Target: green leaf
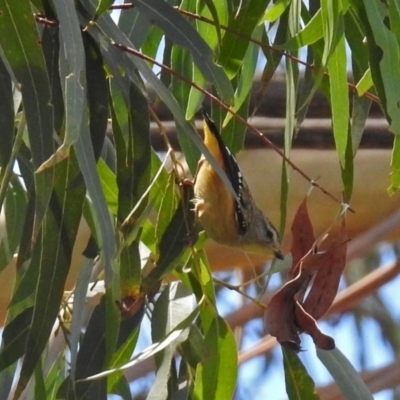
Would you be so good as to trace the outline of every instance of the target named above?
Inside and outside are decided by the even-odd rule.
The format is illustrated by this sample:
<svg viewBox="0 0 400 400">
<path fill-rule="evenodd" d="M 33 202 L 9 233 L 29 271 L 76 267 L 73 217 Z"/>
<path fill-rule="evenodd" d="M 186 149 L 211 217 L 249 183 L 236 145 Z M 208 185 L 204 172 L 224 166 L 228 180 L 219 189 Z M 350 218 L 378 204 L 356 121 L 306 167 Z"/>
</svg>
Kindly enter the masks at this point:
<svg viewBox="0 0 400 400">
<path fill-rule="evenodd" d="M 77 380 L 81 379 L 101 371 L 104 365 L 105 357 L 105 327 L 106 319 L 105 302 L 101 301 L 94 309 L 91 316 L 82 341 L 80 345 L 76 366 L 76 371 L 75 376 Z M 104 379 L 93 382 L 73 381 L 70 375 L 62 384 L 57 394 L 57 398 L 68 399 L 72 398 L 82 400 L 90 398 L 95 399 L 106 399 L 107 389 L 106 380 Z"/>
<path fill-rule="evenodd" d="M 394 139 L 393 150 L 392 148 L 391 164 L 390 162 L 391 167 L 390 180 L 391 183 L 389 188 L 388 189 L 388 193 L 391 195 L 395 193 L 400 187 L 400 140 L 399 136 L 396 135 Z"/>
<path fill-rule="evenodd" d="M 370 391 L 357 372 L 346 357 L 341 352 L 338 348 L 328 351 L 317 348 L 317 355 L 318 357 L 328 370 L 341 390 L 345 398 L 353 400 L 373 400 L 373 396 Z"/>
<path fill-rule="evenodd" d="M 358 82 L 356 86 L 356 89 L 359 97 L 365 94 L 373 85 L 371 70 L 369 67 L 365 72 L 363 76 Z"/>
<path fill-rule="evenodd" d="M 61 351 L 48 372 L 45 379 L 46 387 L 47 391 L 47 395 L 46 400 L 58 400 L 57 393 L 59 387 L 62 383 L 66 374 L 66 366 L 62 351 Z"/>
<path fill-rule="evenodd" d="M 128 362 L 132 355 L 138 339 L 140 329 L 140 325 L 142 322 L 145 309 L 144 302 L 135 311 L 135 313 L 127 314 L 123 316 L 122 320 L 120 320 L 120 312 L 117 317 L 117 321 L 115 321 L 119 326 L 117 341 L 115 344 L 115 348 L 110 354 L 109 360 L 107 363 L 106 367 L 111 368 Z M 110 392 L 116 387 L 123 377 L 123 371 L 118 371 L 108 377 L 107 382 L 108 391 Z M 115 331 L 115 328 L 111 326 L 107 322 L 107 328 L 111 330 Z"/>
<path fill-rule="evenodd" d="M 194 214 L 191 208 L 191 200 L 193 197 L 193 188 L 189 185 L 183 185 L 182 190 L 182 195 L 178 207 L 171 220 L 164 232 L 159 244 L 159 258 L 156 266 L 146 278 L 143 283 L 143 287 L 149 289 L 156 285 L 158 281 L 164 277 L 176 267 L 176 263 L 180 258 L 191 243 L 191 236 L 194 232 Z"/>
<path fill-rule="evenodd" d="M 353 101 L 351 121 L 351 129 L 352 149 L 352 153 L 354 157 L 358 149 L 364 130 L 367 119 L 368 118 L 371 105 L 371 100 L 365 97 L 359 97 L 356 93 L 353 96 Z"/>
<path fill-rule="evenodd" d="M 400 57 L 399 44 L 394 33 L 388 28 L 385 22 L 389 15 L 387 7 L 382 1 L 363 1 L 370 30 L 366 31 L 368 40 L 370 59 L 370 65 L 373 81 L 381 100 L 385 113 L 390 125 L 390 131 L 396 134 L 400 134 L 400 115 L 399 111 L 400 103 Z"/>
<path fill-rule="evenodd" d="M 0 248 L 0 272 L 7 266 L 12 259 L 18 247 L 22 232 L 24 223 L 24 211 L 26 210 L 27 204 L 26 192 L 22 186 L 20 180 L 14 175 L 10 183 L 6 193 L 5 210 L 4 216 L 5 216 L 5 234 L 1 241 Z"/>
<path fill-rule="evenodd" d="M 162 200 L 158 212 L 158 216 L 156 226 L 156 238 L 157 242 L 160 242 L 161 238 L 170 222 L 177 207 L 176 185 L 175 181 L 176 177 L 172 171 L 164 187 L 164 190 L 162 194 Z"/>
<path fill-rule="evenodd" d="M 129 362 L 122 365 L 118 367 L 110 369 L 101 373 L 91 376 L 85 379 L 86 382 L 93 380 L 101 379 L 114 373 L 118 371 L 122 371 L 132 367 L 141 361 L 148 358 L 153 356 L 164 349 L 177 339 L 188 329 L 190 325 L 197 316 L 199 311 L 197 306 L 190 314 L 171 331 L 160 341 L 149 346 L 141 352 L 132 358 Z"/>
<path fill-rule="evenodd" d="M 41 40 L 41 43 L 46 64 L 48 76 L 50 81 L 54 119 L 54 128 L 57 133 L 61 134 L 64 128 L 64 122 L 65 112 L 63 92 L 60 76 L 60 41 L 59 28 L 52 27 L 45 25 L 43 28 L 43 32 Z"/>
<path fill-rule="evenodd" d="M 259 46 L 254 43 L 250 43 L 248 48 L 244 57 L 245 62 L 243 63 L 242 68 L 238 77 L 238 83 L 235 92 L 235 99 L 234 106 L 230 108 L 232 111 L 237 112 L 241 109 L 244 104 L 248 102 L 253 85 L 253 81 L 256 70 L 259 52 Z M 252 38 L 261 42 L 264 29 L 263 25 L 255 28 Z M 242 148 L 243 142 L 242 142 L 240 146 L 234 146 L 231 144 L 225 142 L 233 154 L 234 154 Z M 231 113 L 227 113 L 222 125 L 223 127 L 227 126 L 229 122 L 233 117 Z M 244 113 L 247 121 L 247 112 L 243 112 L 248 109 L 246 105 L 242 111 L 241 117 Z M 246 127 L 243 127 L 242 138 L 243 140 Z M 236 135 L 232 135 L 232 137 L 236 137 Z"/>
<path fill-rule="evenodd" d="M 60 54 L 61 79 L 63 87 L 65 106 L 65 135 L 62 149 L 67 150 L 71 144 L 75 143 L 79 136 L 81 126 L 85 110 L 85 96 L 86 92 L 85 71 L 85 55 L 81 31 L 74 3 L 60 0 L 55 0 L 54 4 L 60 24 L 60 37 L 61 47 L 63 50 Z M 56 160 L 58 155 L 55 155 Z"/>
<path fill-rule="evenodd" d="M 126 377 L 122 375 L 122 376 L 114 386 L 112 390 L 108 392 L 115 394 L 119 396 L 124 400 L 132 400 L 132 397 L 130 385 Z"/>
<path fill-rule="evenodd" d="M 148 35 L 146 39 L 143 43 L 141 47 L 143 53 L 152 58 L 155 59 L 163 37 L 163 32 L 160 27 L 156 25 L 152 25 L 149 30 Z M 142 14 L 144 13 L 139 13 L 140 17 L 147 21 L 149 20 Z"/>
<path fill-rule="evenodd" d="M 209 83 L 214 85 L 218 91 L 223 101 L 228 104 L 231 104 L 233 100 L 233 92 L 232 87 L 223 69 L 214 62 L 214 54 L 210 48 L 193 27 L 177 10 L 175 10 L 165 2 L 161 2 L 157 0 L 137 0 L 134 5 L 150 20 L 159 26 L 164 32 L 167 37 L 175 43 L 189 50 L 192 55 L 193 60 Z"/>
<path fill-rule="evenodd" d="M 3 61 L 0 56 L 0 98 L 2 99 L 0 102 L 0 140 L 2 144 L 0 147 L 0 162 L 1 172 L 5 168 L 10 161 L 14 135 L 14 110 L 12 86 L 11 78 Z"/>
<path fill-rule="evenodd" d="M 17 2 L 6 0 L 0 0 L 0 45 L 3 50 L 4 54 L 20 85 L 28 130 L 34 168 L 36 169 L 53 154 L 54 149 L 53 138 L 53 109 L 51 105 L 51 92 L 43 54 L 39 45 L 40 40 L 29 2 Z M 35 175 L 35 185 L 37 198 L 35 208 L 36 212 L 34 234 L 36 236 L 49 203 L 53 185 L 53 170 Z"/>
<path fill-rule="evenodd" d="M 35 398 L 39 399 L 41 398 L 43 399 L 47 397 L 46 388 L 43 372 L 42 363 L 40 359 L 39 362 L 37 366 L 36 365 L 35 373 L 34 378 L 35 376 L 35 388 L 34 390 Z"/>
<path fill-rule="evenodd" d="M 203 2 L 195 2 L 196 10 L 187 10 L 195 12 L 202 17 L 213 20 L 214 24 L 196 19 L 196 28 L 199 34 L 215 53 L 214 59 L 218 57 L 220 43 L 222 39 L 221 24 L 224 25 L 228 23 L 228 7 L 225 1 L 214 2 L 211 0 L 207 0 Z M 188 101 L 185 106 L 186 110 L 186 117 L 189 121 L 192 119 L 199 108 L 204 98 L 204 94 L 199 91 L 195 88 L 191 87 Z M 202 88 L 206 88 L 207 81 L 196 65 L 194 66 L 193 71 L 192 81 Z M 192 173 L 195 172 L 191 168 Z"/>
<path fill-rule="evenodd" d="M 135 48 L 141 48 L 152 26 L 147 18 L 135 8 L 130 8 L 123 11 L 120 16 L 118 24 L 121 30 L 126 36 Z"/>
<path fill-rule="evenodd" d="M 289 400 L 318 400 L 319 397 L 316 391 L 315 384 L 298 356 L 295 352 L 282 347 L 284 366 L 285 374 L 286 390 Z"/>
<path fill-rule="evenodd" d="M 195 397 L 207 399 L 226 399 L 233 398 L 236 383 L 237 371 L 237 352 L 236 343 L 232 331 L 224 320 L 217 315 L 206 333 L 205 342 L 208 347 L 209 356 L 203 363 L 199 364 L 196 371 L 195 386 L 194 392 Z"/>
<path fill-rule="evenodd" d="M 192 293 L 181 283 L 175 282 L 166 286 L 157 301 L 154 308 L 152 322 L 152 341 L 156 342 L 161 340 L 181 322 L 190 315 L 194 308 L 193 297 Z M 168 398 L 168 384 L 170 373 L 170 368 L 177 346 L 186 340 L 190 330 L 185 330 L 161 352 L 155 355 L 157 366 L 156 376 L 147 398 L 149 400 L 160 400 Z"/>
<path fill-rule="evenodd" d="M 335 141 L 337 150 L 341 164 L 344 168 L 345 164 L 345 156 L 347 145 L 347 141 L 349 122 L 349 99 L 347 81 L 347 68 L 345 42 L 343 32 L 343 25 L 341 22 L 339 28 L 337 29 L 341 31 L 341 35 L 330 55 L 328 63 L 328 67 L 330 87 L 330 96 L 332 112 L 332 121 Z"/>
<path fill-rule="evenodd" d="M 295 50 L 305 46 L 308 46 L 320 40 L 323 36 L 323 30 L 322 21 L 321 8 L 310 20 L 303 29 L 283 44 L 276 46 L 280 49 L 291 50 Z"/>
<path fill-rule="evenodd" d="M 111 362 L 109 367 L 112 368 L 125 363 L 128 362 L 131 357 L 137 342 L 140 330 L 140 325 L 141 319 L 137 319 L 137 326 L 132 329 L 132 326 L 129 326 L 129 331 L 125 327 L 126 323 L 123 320 L 120 327 L 120 339 L 126 329 L 130 335 L 125 340 L 119 347 L 114 354 Z M 111 392 L 111 390 L 115 390 L 123 376 L 123 372 L 116 372 L 108 377 L 108 392 Z"/>
<path fill-rule="evenodd" d="M 21 357 L 24 355 L 26 343 L 33 314 L 33 307 L 29 307 L 23 311 L 7 324 L 3 331 L 2 338 L 2 345 L 0 355 L 0 371 L 16 362 Z"/>
<path fill-rule="evenodd" d="M 198 71 L 196 67 L 193 68 L 192 62 L 189 51 L 178 46 L 174 45 L 172 49 L 171 58 L 171 68 L 189 80 L 192 80 L 197 73 L 198 76 Z M 191 172 L 194 174 L 196 170 L 198 161 L 200 157 L 200 153 L 194 142 L 186 135 L 184 130 L 178 125 L 177 128 L 177 134 L 179 142 Z M 171 84 L 172 92 L 178 103 L 182 109 L 187 111 L 189 97 L 195 90 L 198 95 L 198 90 L 192 88 L 180 79 L 172 75 L 171 80 Z M 205 82 L 204 78 L 202 77 L 197 77 L 197 81 L 196 83 L 202 87 Z M 195 110 L 189 114 L 191 114 L 198 109 L 198 104 L 195 104 Z M 186 111 L 186 118 L 191 117 Z"/>
<path fill-rule="evenodd" d="M 91 145 L 88 127 L 84 122 L 81 127 L 81 134 L 75 145 L 76 154 L 79 164 L 87 189 L 93 207 L 98 236 L 100 240 L 100 245 L 104 259 L 105 277 L 106 285 L 110 285 L 112 278 L 112 274 L 111 261 L 115 253 L 115 241 L 114 230 L 105 198 L 101 188 L 100 179 L 97 170 L 92 146 Z"/>
<path fill-rule="evenodd" d="M 94 155 L 97 162 L 102 152 L 104 145 L 108 123 L 109 111 L 109 86 L 104 67 L 104 61 L 99 48 L 94 40 L 88 33 L 84 32 L 83 37 L 83 41 L 85 53 L 86 67 L 86 80 L 87 102 L 89 110 L 89 126 Z"/>
<path fill-rule="evenodd" d="M 273 22 L 277 20 L 284 12 L 290 4 L 292 0 L 277 0 L 273 6 L 268 9 L 265 13 L 264 17 L 264 21 L 268 21 Z"/>
<path fill-rule="evenodd" d="M 93 16 L 93 21 L 96 21 L 101 14 L 102 14 L 109 9 L 112 4 L 113 4 L 114 0 L 99 0 L 99 2 L 96 11 L 94 18 Z"/>
<path fill-rule="evenodd" d="M 82 326 L 85 308 L 85 304 L 93 266 L 93 260 L 89 259 L 85 259 L 82 264 L 74 291 L 73 302 L 73 308 L 72 319 L 70 327 L 70 336 L 69 340 L 70 356 L 70 374 L 73 380 L 75 379 L 75 374 L 79 343 L 81 336 L 81 328 Z"/>
<path fill-rule="evenodd" d="M 268 3 L 268 0 L 249 0 L 240 10 L 239 14 L 231 13 L 228 25 L 229 30 L 235 30 L 236 34 L 226 32 L 222 40 L 218 62 L 227 72 L 229 78 L 232 79 L 239 71 L 242 65 L 250 41 L 245 37 L 251 36 L 255 28 L 261 19 Z"/>
<path fill-rule="evenodd" d="M 83 186 L 67 190 L 69 183 L 76 170 L 71 159 L 56 165 L 56 172 L 55 191 L 51 199 L 49 209 L 43 221 L 43 226 L 33 249 L 32 259 L 29 269 L 39 269 L 39 273 L 35 295 L 34 310 L 27 343 L 26 351 L 16 393 L 21 393 L 28 382 L 45 347 L 59 310 L 65 284 L 71 261 L 72 251 L 81 217 L 83 203 L 85 192 Z"/>
<path fill-rule="evenodd" d="M 103 160 L 101 157 L 97 163 L 97 169 L 100 179 L 101 186 L 106 200 L 108 209 L 115 215 L 117 215 L 118 205 L 118 188 L 115 175 Z"/>
</svg>

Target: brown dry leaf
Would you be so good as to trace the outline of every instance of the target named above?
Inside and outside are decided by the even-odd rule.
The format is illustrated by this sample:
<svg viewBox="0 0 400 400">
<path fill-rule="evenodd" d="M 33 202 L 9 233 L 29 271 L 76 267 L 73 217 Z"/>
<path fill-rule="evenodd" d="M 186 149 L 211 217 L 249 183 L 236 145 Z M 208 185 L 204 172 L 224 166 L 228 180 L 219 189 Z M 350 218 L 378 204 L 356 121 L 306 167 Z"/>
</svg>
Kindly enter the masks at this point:
<svg viewBox="0 0 400 400">
<path fill-rule="evenodd" d="M 322 349 L 327 350 L 331 350 L 335 347 L 335 343 L 333 338 L 323 333 L 319 328 L 314 318 L 310 314 L 306 312 L 302 305 L 297 301 L 296 307 L 296 311 L 295 315 L 296 319 L 296 323 L 299 327 L 303 331 L 309 334 L 312 338 L 316 346 Z"/>
<path fill-rule="evenodd" d="M 275 336 L 282 345 L 300 351 L 300 339 L 299 334 L 305 332 L 311 336 L 318 347 L 327 350 L 333 349 L 335 345 L 334 340 L 320 331 L 317 325 L 316 321 L 328 311 L 336 295 L 340 279 L 346 264 L 347 234 L 344 221 L 334 228 L 323 243 L 324 250 L 317 253 L 310 251 L 315 245 L 315 240 L 306 248 L 306 244 L 313 233 L 311 224 L 307 227 L 309 219 L 304 200 L 298 211 L 299 218 L 296 223 L 292 223 L 295 228 L 303 220 L 304 226 L 298 228 L 302 237 L 295 239 L 296 244 L 292 245 L 292 251 L 296 249 L 297 264 L 296 268 L 292 267 L 289 276 L 289 280 L 272 298 L 265 313 L 265 322 L 270 335 Z M 304 295 L 309 287 L 309 293 L 304 301 Z M 295 277 L 291 276 L 295 271 L 298 273 Z"/>
<path fill-rule="evenodd" d="M 307 198 L 306 196 L 300 205 L 297 211 L 292 224 L 291 229 L 293 240 L 292 238 L 291 254 L 292 252 L 293 262 L 292 267 L 288 274 L 289 278 L 294 278 L 297 274 L 299 265 L 298 265 L 301 260 L 312 248 L 315 242 L 315 237 L 311 221 L 308 213 L 307 204 Z"/>
<path fill-rule="evenodd" d="M 296 319 L 295 315 L 296 303 L 295 295 L 302 288 L 303 282 L 300 273 L 297 277 L 287 282 L 271 299 L 268 305 L 264 316 L 266 328 L 271 335 L 276 337 L 281 344 L 298 351 L 300 350 L 299 328 L 296 324 Z"/>
<path fill-rule="evenodd" d="M 318 268 L 310 290 L 303 304 L 304 309 L 317 320 L 327 313 L 337 293 L 341 277 L 346 265 L 347 243 L 348 240 L 345 222 L 343 219 L 340 227 L 336 227 L 332 233 L 330 233 L 325 243 L 327 249 L 318 260 Z"/>
</svg>

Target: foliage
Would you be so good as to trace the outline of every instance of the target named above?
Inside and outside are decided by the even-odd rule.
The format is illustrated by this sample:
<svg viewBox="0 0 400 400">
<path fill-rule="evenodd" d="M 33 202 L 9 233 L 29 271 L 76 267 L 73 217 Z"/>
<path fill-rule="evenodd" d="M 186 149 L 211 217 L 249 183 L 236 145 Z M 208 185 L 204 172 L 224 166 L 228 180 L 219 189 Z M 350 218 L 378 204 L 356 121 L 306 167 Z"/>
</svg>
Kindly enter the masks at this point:
<svg viewBox="0 0 400 400">
<path fill-rule="evenodd" d="M 223 171 L 217 166 L 194 128 L 194 116 L 206 96 L 213 101 L 213 117 L 222 128 L 223 137 L 234 153 L 242 147 L 252 81 L 260 48 L 267 60 L 262 74 L 265 89 L 282 60 L 287 76 L 287 101 L 281 208 L 285 211 L 292 139 L 316 90 L 321 89 L 329 99 L 336 147 L 343 180 L 343 202 L 350 202 L 353 184 L 353 161 L 372 99 L 380 102 L 395 137 L 392 160 L 391 193 L 400 187 L 400 135 L 399 10 L 395 1 L 345 0 L 331 2 L 310 0 L 308 8 L 301 0 L 188 1 L 137 0 L 124 6 L 117 24 L 110 15 L 111 0 L 40 0 L 24 1 L 0 0 L 0 208 L 4 211 L 7 233 L 0 246 L 0 271 L 6 267 L 17 252 L 15 289 L 9 307 L 0 350 L 0 398 L 7 398 L 14 385 L 16 399 L 26 390 L 28 398 L 105 399 L 110 392 L 131 399 L 128 382 L 121 371 L 154 355 L 158 369 L 148 399 L 185 398 L 228 399 L 234 396 L 237 371 L 237 350 L 232 330 L 218 313 L 211 273 L 202 249 L 202 239 L 197 242 L 191 203 L 191 186 L 177 185 L 182 169 L 169 148 L 172 168 L 167 170 L 151 145 L 150 120 L 157 121 L 157 106 L 163 102 L 174 118 L 179 142 L 192 173 L 202 152 L 226 181 Z M 306 398 L 314 390 L 312 381 L 298 359 L 285 350 L 285 367 L 290 398 Z M 75 242 L 83 219 L 91 232 L 73 292 L 64 292 Z M 145 311 L 151 315 L 153 344 L 133 357 Z M 87 295 L 104 281 L 104 295 L 88 317 Z M 66 340 L 53 359 L 48 359 L 46 349 L 52 346 L 55 326 Z M 347 68 L 346 41 L 351 49 L 353 87 L 350 108 Z M 307 53 L 303 90 L 299 89 L 299 49 Z M 343 361 L 335 352 L 327 357 L 333 375 L 339 382 L 343 376 L 334 372 Z M 163 279 L 173 273 L 179 282 L 163 283 Z M 18 362 L 22 366 L 17 381 L 13 383 Z M 160 74 L 152 66 L 163 61 Z M 149 101 L 149 87 L 158 95 Z"/>
</svg>

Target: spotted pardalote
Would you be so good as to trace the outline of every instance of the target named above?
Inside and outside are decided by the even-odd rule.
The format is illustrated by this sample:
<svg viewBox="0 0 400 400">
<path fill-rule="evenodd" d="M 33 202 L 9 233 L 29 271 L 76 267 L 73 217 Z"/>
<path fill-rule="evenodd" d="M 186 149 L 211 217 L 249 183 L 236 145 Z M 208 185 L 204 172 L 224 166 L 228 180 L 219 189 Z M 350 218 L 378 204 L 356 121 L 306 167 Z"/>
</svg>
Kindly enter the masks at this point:
<svg viewBox="0 0 400 400">
<path fill-rule="evenodd" d="M 203 109 L 204 123 L 204 143 L 214 158 L 225 172 L 236 194 L 235 197 L 212 166 L 203 155 L 200 160 L 194 182 L 194 200 L 196 217 L 210 238 L 222 244 L 240 249 L 246 252 L 273 255 L 278 258 L 282 259 L 283 255 L 280 249 L 279 238 L 277 230 L 256 205 L 235 159 L 223 142 L 222 138 L 214 122 Z"/>
</svg>

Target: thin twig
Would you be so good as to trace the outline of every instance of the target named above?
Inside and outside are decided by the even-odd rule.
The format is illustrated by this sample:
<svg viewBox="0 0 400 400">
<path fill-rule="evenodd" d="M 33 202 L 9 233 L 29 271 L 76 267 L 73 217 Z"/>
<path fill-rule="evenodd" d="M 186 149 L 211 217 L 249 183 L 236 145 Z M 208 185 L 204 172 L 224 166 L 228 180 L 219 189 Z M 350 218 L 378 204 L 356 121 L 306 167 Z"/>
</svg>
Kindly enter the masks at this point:
<svg viewBox="0 0 400 400">
<path fill-rule="evenodd" d="M 230 290 L 231 290 L 235 291 L 248 299 L 258 306 L 264 309 L 266 309 L 267 306 L 258 300 L 249 295 L 245 292 L 241 290 L 239 285 L 233 285 L 226 282 L 213 277 L 214 284 L 215 283 L 220 285 Z"/>
</svg>

